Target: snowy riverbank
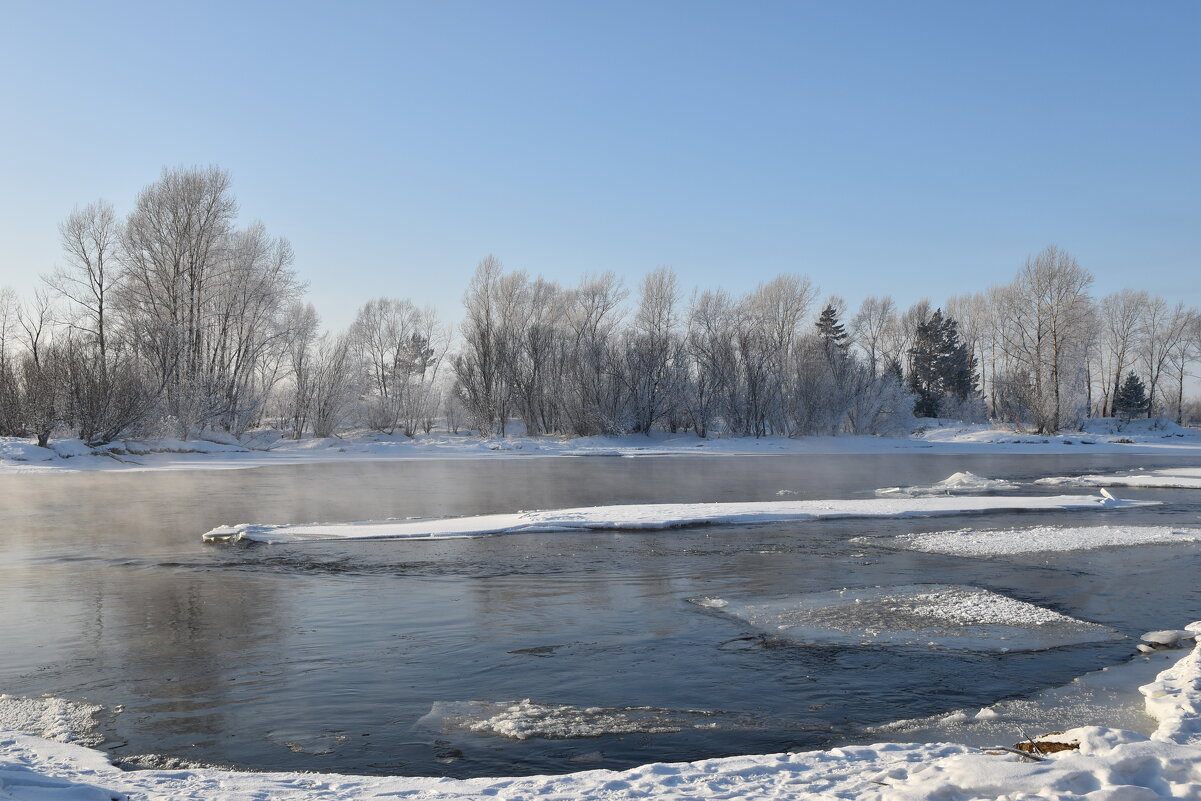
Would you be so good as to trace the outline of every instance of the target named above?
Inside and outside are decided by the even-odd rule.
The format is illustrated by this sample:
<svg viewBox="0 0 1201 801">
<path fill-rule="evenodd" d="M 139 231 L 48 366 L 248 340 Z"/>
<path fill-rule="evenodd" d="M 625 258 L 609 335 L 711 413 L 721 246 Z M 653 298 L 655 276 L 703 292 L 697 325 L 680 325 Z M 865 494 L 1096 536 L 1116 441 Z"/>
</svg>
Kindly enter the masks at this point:
<svg viewBox="0 0 1201 801">
<path fill-rule="evenodd" d="M 651 764 L 623 772 L 600 770 L 561 775 L 457 780 L 428 777 L 372 777 L 306 773 L 241 773 L 210 769 L 120 771 L 103 754 L 80 746 L 0 730 L 0 799 L 7 801 L 84 801 L 124 799 L 131 801 L 246 801 L 269 798 L 275 801 L 358 801 L 409 796 L 425 799 L 626 799 L 652 797 L 663 799 L 790 799 L 797 801 L 838 798 L 872 801 L 918 801 L 922 799 L 1088 799 L 1092 801 L 1139 801 L 1162 798 L 1201 799 L 1201 646 L 1195 646 L 1141 689 L 1148 712 L 1159 724 L 1150 737 L 1130 731 L 1096 727 L 1074 728 L 1053 737 L 1054 741 L 1078 744 L 1077 748 L 1035 757 L 952 744 L 877 744 L 808 752 L 734 757 L 673 764 Z M 1201 633 L 1200 621 L 1186 628 Z"/>
<path fill-rule="evenodd" d="M 175 470 L 251 468 L 272 465 L 355 460 L 436 459 L 506 457 L 628 457 L 696 455 L 821 455 L 913 452 L 943 454 L 1129 454 L 1201 456 L 1201 432 L 1161 421 L 1141 420 L 1120 426 L 1110 419 L 1086 423 L 1084 431 L 1047 436 L 1022 433 L 997 426 L 934 421 L 909 436 L 887 437 L 872 436 L 729 438 L 700 438 L 692 434 L 576 438 L 519 436 L 482 439 L 468 435 L 434 434 L 412 437 L 361 432 L 337 438 L 291 440 L 282 438 L 278 432 L 254 432 L 239 440 L 215 434 L 209 439 L 183 440 L 173 439 L 129 440 L 91 449 L 78 440 L 52 440 L 46 449 L 16 438 L 0 438 L 0 474 L 72 470 Z"/>
</svg>

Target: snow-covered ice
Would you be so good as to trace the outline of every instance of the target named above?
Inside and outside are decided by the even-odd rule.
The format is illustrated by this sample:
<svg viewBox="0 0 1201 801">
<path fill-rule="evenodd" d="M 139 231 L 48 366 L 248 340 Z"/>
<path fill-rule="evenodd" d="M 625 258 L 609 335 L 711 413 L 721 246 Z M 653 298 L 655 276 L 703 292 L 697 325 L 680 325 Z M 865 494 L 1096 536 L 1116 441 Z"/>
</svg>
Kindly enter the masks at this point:
<svg viewBox="0 0 1201 801">
<path fill-rule="evenodd" d="M 1070 511 L 1131 508 L 1155 502 L 1132 501 L 1086 495 L 1066 495 L 1049 497 L 947 497 L 716 503 L 614 505 L 439 519 L 306 524 L 242 524 L 221 526 L 202 535 L 206 540 L 249 541 L 276 543 L 336 539 L 432 539 L 452 537 L 473 537 L 543 531 L 614 530 L 656 530 L 709 524 L 726 526 L 783 522 L 798 522 L 853 518 L 921 518 L 1009 511 Z"/>
<path fill-rule="evenodd" d="M 1017 489 L 1018 484 L 1000 479 L 991 479 L 978 476 L 967 471 L 960 471 L 941 481 L 927 485 L 890 487 L 878 489 L 875 494 L 882 497 L 914 497 L 963 494 L 976 494 L 985 492 Z"/>
<path fill-rule="evenodd" d="M 804 643 L 859 644 L 943 648 L 962 650 L 995 651 L 1038 650 L 1072 644 L 1110 640 L 1118 636 L 1114 630 L 980 588 L 960 585 L 921 584 L 881 587 L 857 588 L 805 594 L 785 599 L 750 603 L 730 601 L 719 610 L 773 636 Z"/>
<path fill-rule="evenodd" d="M 309 773 L 240 773 L 211 769 L 120 771 L 97 751 L 21 734 L 0 733 L 0 799 L 7 801 L 86 801 L 124 799 L 135 801 L 368 801 L 412 796 L 426 801 L 475 799 L 624 800 L 651 797 L 667 801 L 732 799 L 790 801 L 857 799 L 864 801 L 927 801 L 958 799 L 1141 801 L 1164 798 L 1201 799 L 1201 729 L 1198 725 L 1198 706 L 1201 702 L 1201 654 L 1197 647 L 1143 688 L 1147 710 L 1159 723 L 1152 737 L 1125 730 L 1097 727 L 1072 728 L 1057 735 L 1056 740 L 1080 744 L 1077 750 L 1063 751 L 1033 760 L 1004 752 L 987 753 L 961 744 L 877 744 L 808 752 L 733 757 L 675 764 L 653 763 L 622 772 L 601 770 L 561 775 L 456 780 L 430 777 L 372 777 Z"/>
<path fill-rule="evenodd" d="M 1201 529 L 1160 526 L 1107 526 L 1084 527 L 1040 526 L 999 530 L 963 530 L 908 534 L 885 538 L 857 538 L 853 541 L 894 548 L 967 557 L 995 557 L 1044 552 L 1080 551 L 1107 548 L 1165 544 L 1185 544 L 1201 542 Z"/>
<path fill-rule="evenodd" d="M 1119 487 L 1185 489 L 1201 489 L 1201 468 L 1180 467 L 1107 475 L 1062 476 L 1039 479 L 1035 483 L 1050 486 L 1091 487 Z"/>
</svg>

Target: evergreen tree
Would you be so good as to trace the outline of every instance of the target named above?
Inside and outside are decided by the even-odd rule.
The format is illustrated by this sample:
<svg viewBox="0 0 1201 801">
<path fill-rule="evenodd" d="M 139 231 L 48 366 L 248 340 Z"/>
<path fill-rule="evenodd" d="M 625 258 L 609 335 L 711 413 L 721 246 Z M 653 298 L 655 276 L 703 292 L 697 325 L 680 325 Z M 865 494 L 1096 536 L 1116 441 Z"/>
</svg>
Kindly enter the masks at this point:
<svg viewBox="0 0 1201 801">
<path fill-rule="evenodd" d="M 915 331 L 913 345 L 910 350 L 909 385 L 915 396 L 914 414 L 918 417 L 939 417 L 943 392 L 942 381 L 942 362 L 943 358 L 941 337 L 942 321 L 941 311 L 936 311 L 930 318 L 918 325 Z"/>
<path fill-rule="evenodd" d="M 827 360 L 832 364 L 846 356 L 850 345 L 849 338 L 845 331 L 844 325 L 839 321 L 838 312 L 834 305 L 830 304 L 823 309 L 816 324 Z"/>
<path fill-rule="evenodd" d="M 1113 404 L 1115 414 L 1124 420 L 1129 420 L 1134 417 L 1146 414 L 1149 408 L 1149 401 L 1144 383 L 1132 370 L 1115 393 Z"/>
<path fill-rule="evenodd" d="M 938 417 L 950 398 L 958 402 L 957 407 L 979 392 L 975 358 L 959 336 L 957 323 L 953 318 L 943 315 L 940 308 L 916 328 L 913 347 L 909 350 L 910 362 L 909 384 L 916 397 L 914 415 L 921 417 Z"/>
</svg>

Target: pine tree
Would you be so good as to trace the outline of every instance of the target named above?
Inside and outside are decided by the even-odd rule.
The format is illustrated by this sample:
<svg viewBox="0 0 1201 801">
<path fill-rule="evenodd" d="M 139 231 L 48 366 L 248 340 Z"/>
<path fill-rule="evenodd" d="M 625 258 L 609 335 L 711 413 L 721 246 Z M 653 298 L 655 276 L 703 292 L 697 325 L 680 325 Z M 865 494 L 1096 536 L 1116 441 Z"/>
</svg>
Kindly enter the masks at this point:
<svg viewBox="0 0 1201 801">
<path fill-rule="evenodd" d="M 954 319 L 943 315 L 941 310 L 936 310 L 928 319 L 917 327 L 913 345 L 909 352 L 910 360 L 909 386 L 916 396 L 914 415 L 921 417 L 938 417 L 950 398 L 963 402 L 979 392 L 975 358 L 959 336 L 958 325 Z"/>
<path fill-rule="evenodd" d="M 1113 405 L 1115 414 L 1124 420 L 1128 421 L 1134 417 L 1146 414 L 1149 408 L 1149 401 L 1144 383 L 1132 370 L 1118 389 L 1114 396 Z"/>
<path fill-rule="evenodd" d="M 822 311 L 816 324 L 827 360 L 831 363 L 838 361 L 847 354 L 850 343 L 843 324 L 839 321 L 837 309 L 831 303 Z"/>
</svg>

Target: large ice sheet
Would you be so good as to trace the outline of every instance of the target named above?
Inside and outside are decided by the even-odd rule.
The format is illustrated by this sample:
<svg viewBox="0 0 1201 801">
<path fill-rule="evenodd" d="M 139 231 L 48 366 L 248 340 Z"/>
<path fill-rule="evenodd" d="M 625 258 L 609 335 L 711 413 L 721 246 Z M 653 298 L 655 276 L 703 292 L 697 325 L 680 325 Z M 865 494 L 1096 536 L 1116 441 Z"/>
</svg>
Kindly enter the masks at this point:
<svg viewBox="0 0 1201 801">
<path fill-rule="evenodd" d="M 879 497 L 918 497 L 948 495 L 965 495 L 1016 489 L 1018 484 L 1000 479 L 992 479 L 978 476 L 970 472 L 962 471 L 953 474 L 941 481 L 932 484 L 881 488 L 875 492 Z"/>
<path fill-rule="evenodd" d="M 650 530 L 710 524 L 734 525 L 847 518 L 919 518 L 1005 511 L 1038 511 L 1120 509 L 1155 503 L 1085 495 L 1067 495 L 1046 497 L 946 497 L 837 500 L 810 500 L 728 503 L 650 504 L 601 506 L 442 519 L 272 525 L 266 524 L 242 524 L 218 527 L 202 535 L 206 541 L 247 540 L 272 543 L 333 539 L 425 539 L 484 536 L 537 531 L 561 531 L 611 529 Z"/>
<path fill-rule="evenodd" d="M 909 534 L 886 538 L 856 538 L 856 541 L 903 549 L 965 557 L 991 557 L 1043 552 L 1077 551 L 1159 544 L 1184 544 L 1201 542 L 1201 529 L 1177 528 L 1162 526 L 1109 526 L 1075 527 L 1039 526 L 1004 530 L 964 530 Z"/>
<path fill-rule="evenodd" d="M 835 590 L 758 603 L 744 603 L 728 600 L 723 607 L 710 598 L 698 600 L 699 604 L 736 617 L 774 636 L 803 643 L 862 645 L 909 646 L 978 651 L 1028 651 L 1118 638 L 1115 630 L 1073 618 L 1054 611 L 976 587 L 958 585 L 920 584 Z"/>
</svg>

